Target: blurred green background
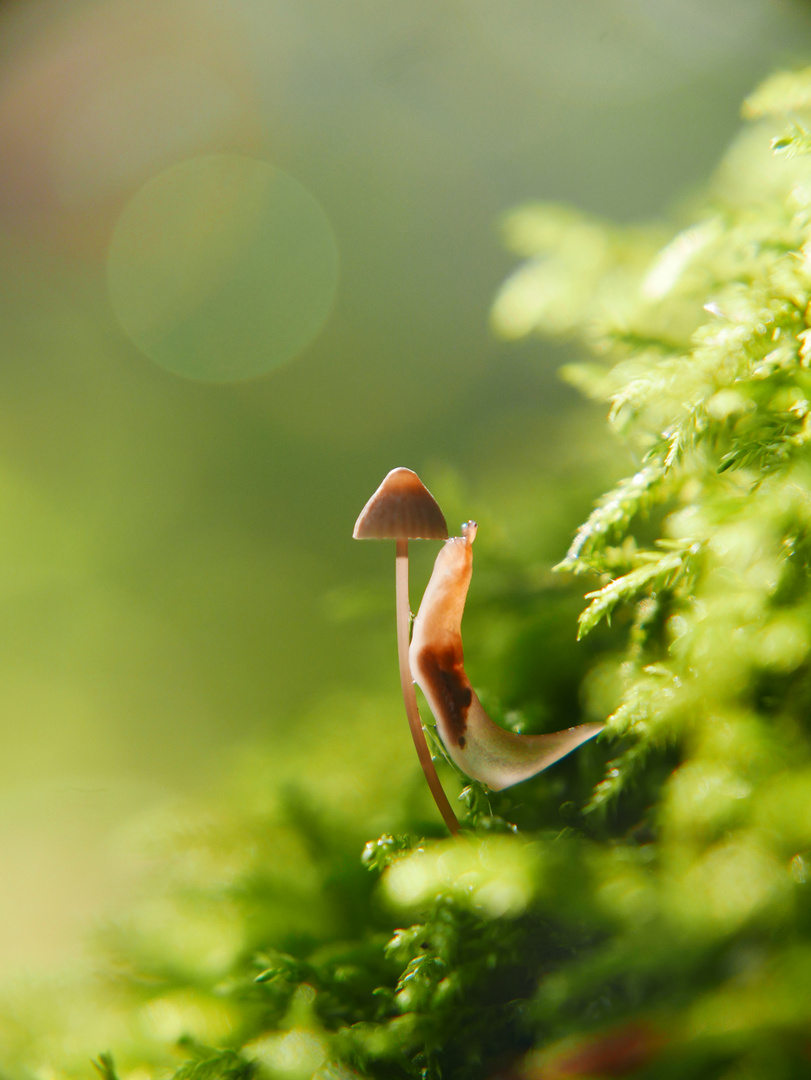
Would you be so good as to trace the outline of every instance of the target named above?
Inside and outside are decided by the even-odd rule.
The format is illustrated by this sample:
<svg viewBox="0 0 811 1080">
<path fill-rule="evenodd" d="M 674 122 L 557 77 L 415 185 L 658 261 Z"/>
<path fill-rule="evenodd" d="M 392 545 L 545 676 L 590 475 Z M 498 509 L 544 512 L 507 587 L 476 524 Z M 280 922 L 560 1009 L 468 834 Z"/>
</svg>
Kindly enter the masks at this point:
<svg viewBox="0 0 811 1080">
<path fill-rule="evenodd" d="M 415 0 L 395 5 L 367 0 L 26 0 L 0 5 L 0 516 L 0 965 L 7 973 L 64 962 L 75 956 L 83 926 L 126 899 L 142 871 L 127 823 L 186 792 L 205 791 L 236 746 L 282 738 L 291 725 L 315 741 L 331 710 L 321 703 L 376 695 L 401 727 L 404 768 L 413 768 L 399 706 L 393 620 L 393 551 L 351 541 L 353 518 L 387 470 L 399 464 L 417 469 L 455 521 L 474 516 L 486 525 L 477 544 L 486 572 L 488 535 L 545 573 L 615 468 L 601 424 L 555 377 L 564 349 L 499 343 L 488 330 L 487 308 L 514 259 L 501 249 L 496 222 L 506 209 L 528 199 L 563 200 L 622 221 L 648 221 L 703 181 L 738 124 L 739 100 L 771 69 L 808 55 L 811 15 L 805 4 L 763 0 Z M 414 561 L 413 607 L 435 552 L 420 549 Z"/>
</svg>

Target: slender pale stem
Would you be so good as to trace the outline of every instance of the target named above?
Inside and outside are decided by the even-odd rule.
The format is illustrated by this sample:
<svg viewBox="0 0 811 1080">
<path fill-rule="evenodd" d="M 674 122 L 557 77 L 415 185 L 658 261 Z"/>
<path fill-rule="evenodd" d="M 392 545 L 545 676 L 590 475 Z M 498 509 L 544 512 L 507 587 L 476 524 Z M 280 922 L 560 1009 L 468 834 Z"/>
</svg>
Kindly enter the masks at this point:
<svg viewBox="0 0 811 1080">
<path fill-rule="evenodd" d="M 408 656 L 409 648 L 409 628 L 410 612 L 408 590 L 408 540 L 396 540 L 396 605 L 398 656 L 402 691 L 409 724 L 416 751 L 435 802 L 451 834 L 459 834 L 459 823 L 443 789 L 435 769 L 430 751 L 426 741 L 418 708 Z"/>
</svg>

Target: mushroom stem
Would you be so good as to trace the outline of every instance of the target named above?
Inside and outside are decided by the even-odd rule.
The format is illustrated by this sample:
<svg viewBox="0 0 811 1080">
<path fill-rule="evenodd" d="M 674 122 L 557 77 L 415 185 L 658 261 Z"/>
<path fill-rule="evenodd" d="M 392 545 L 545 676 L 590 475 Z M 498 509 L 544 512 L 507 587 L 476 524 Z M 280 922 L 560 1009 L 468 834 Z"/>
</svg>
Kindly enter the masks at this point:
<svg viewBox="0 0 811 1080">
<path fill-rule="evenodd" d="M 396 544 L 396 608 L 398 655 L 402 691 L 409 725 L 418 757 L 434 800 L 451 834 L 459 834 L 459 823 L 439 780 L 425 736 L 419 711 L 409 661 L 409 621 L 410 611 L 408 591 L 408 539 L 397 539 Z"/>
</svg>

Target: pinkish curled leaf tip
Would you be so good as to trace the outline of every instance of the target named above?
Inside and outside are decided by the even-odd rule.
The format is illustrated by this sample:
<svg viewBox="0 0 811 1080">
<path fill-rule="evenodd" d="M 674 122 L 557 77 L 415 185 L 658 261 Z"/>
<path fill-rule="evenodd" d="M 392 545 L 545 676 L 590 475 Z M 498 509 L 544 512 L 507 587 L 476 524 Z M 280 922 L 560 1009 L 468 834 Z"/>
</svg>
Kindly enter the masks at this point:
<svg viewBox="0 0 811 1080">
<path fill-rule="evenodd" d="M 354 526 L 353 537 L 357 539 L 447 539 L 448 531 L 445 518 L 439 506 L 415 472 L 401 466 L 389 472 L 362 510 Z"/>
</svg>

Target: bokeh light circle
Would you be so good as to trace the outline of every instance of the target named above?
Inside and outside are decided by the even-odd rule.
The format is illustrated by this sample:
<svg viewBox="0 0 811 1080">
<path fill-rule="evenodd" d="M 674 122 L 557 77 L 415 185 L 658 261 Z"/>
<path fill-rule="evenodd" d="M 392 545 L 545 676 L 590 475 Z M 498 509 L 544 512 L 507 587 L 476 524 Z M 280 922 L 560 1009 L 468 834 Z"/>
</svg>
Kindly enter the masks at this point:
<svg viewBox="0 0 811 1080">
<path fill-rule="evenodd" d="M 150 179 L 127 204 L 116 225 L 110 245 L 107 268 L 109 292 L 113 309 L 126 334 L 154 361 L 171 372 L 200 381 L 231 382 L 258 376 L 290 360 L 317 335 L 330 310 L 338 278 L 338 249 L 328 217 L 314 196 L 293 177 L 261 160 L 233 153 L 190 158 Z"/>
</svg>

